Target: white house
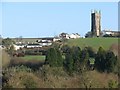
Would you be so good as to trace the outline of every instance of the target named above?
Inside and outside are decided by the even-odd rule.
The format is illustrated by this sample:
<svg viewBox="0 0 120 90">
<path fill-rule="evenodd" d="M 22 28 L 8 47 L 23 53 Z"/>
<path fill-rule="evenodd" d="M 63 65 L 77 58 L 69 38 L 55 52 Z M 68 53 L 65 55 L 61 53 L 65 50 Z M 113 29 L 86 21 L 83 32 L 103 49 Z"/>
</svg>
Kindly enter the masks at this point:
<svg viewBox="0 0 120 90">
<path fill-rule="evenodd" d="M 73 33 L 68 36 L 72 39 L 75 39 L 76 37 Z"/>
<path fill-rule="evenodd" d="M 52 45 L 52 42 L 40 42 L 38 43 L 42 46 L 48 46 Z"/>
<path fill-rule="evenodd" d="M 106 35 L 119 36 L 120 36 L 120 31 L 116 31 L 108 30 L 103 30 L 102 32 L 104 37 L 104 35 Z"/>
<path fill-rule="evenodd" d="M 108 34 L 106 35 L 114 34 L 110 31 L 112 30 L 103 30 L 103 35 L 104 35 Z"/>
<path fill-rule="evenodd" d="M 63 39 L 63 38 L 67 39 L 71 39 L 69 38 L 73 39 L 80 38 L 80 35 L 77 33 L 68 34 L 66 33 L 62 33 L 58 36 Z"/>
<path fill-rule="evenodd" d="M 27 43 L 26 48 L 34 48 L 43 47 L 41 45 L 37 43 L 32 43 L 34 44 L 28 44 Z"/>
<path fill-rule="evenodd" d="M 80 38 L 80 35 L 77 33 L 73 33 L 68 36 L 72 39 Z"/>
<path fill-rule="evenodd" d="M 53 42 L 55 42 L 61 40 L 61 38 L 59 37 L 54 37 Z"/>
<path fill-rule="evenodd" d="M 69 34 L 65 33 L 61 33 L 60 35 L 59 33 L 59 37 L 63 39 L 70 39 Z"/>
<path fill-rule="evenodd" d="M 25 44 L 13 44 L 15 50 L 17 50 L 21 48 L 24 48 L 25 46 Z"/>
</svg>

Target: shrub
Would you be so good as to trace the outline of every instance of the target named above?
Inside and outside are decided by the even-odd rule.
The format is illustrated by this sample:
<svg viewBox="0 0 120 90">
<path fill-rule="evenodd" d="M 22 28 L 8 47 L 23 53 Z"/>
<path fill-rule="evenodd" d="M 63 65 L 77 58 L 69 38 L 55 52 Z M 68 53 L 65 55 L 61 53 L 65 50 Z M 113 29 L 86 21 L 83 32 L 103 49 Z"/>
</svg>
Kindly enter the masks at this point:
<svg viewBox="0 0 120 90">
<path fill-rule="evenodd" d="M 2 55 L 0 52 L 1 57 L 0 55 L 1 59 L 0 60 L 2 63 L 2 68 L 4 68 L 8 66 L 9 66 L 10 62 L 10 58 L 11 59 L 8 53 L 3 50 L 2 51 Z"/>
<path fill-rule="evenodd" d="M 37 84 L 33 79 L 32 77 L 28 77 L 24 78 L 24 81 L 22 82 L 26 89 L 27 88 L 37 88 Z"/>
<path fill-rule="evenodd" d="M 108 85 L 109 88 L 118 88 L 118 84 L 117 81 L 111 80 L 109 80 Z"/>
</svg>

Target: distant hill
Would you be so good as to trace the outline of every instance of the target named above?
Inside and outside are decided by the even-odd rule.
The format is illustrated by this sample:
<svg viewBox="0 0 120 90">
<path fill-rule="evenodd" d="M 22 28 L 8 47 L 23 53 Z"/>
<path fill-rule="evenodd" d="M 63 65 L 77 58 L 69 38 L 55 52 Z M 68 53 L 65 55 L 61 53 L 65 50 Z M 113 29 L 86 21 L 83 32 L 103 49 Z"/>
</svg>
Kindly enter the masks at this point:
<svg viewBox="0 0 120 90">
<path fill-rule="evenodd" d="M 120 40 L 120 38 L 106 38 L 103 37 L 99 38 L 85 38 L 73 39 L 69 39 L 66 43 L 67 45 L 72 46 L 81 46 L 79 47 L 83 48 L 87 46 L 91 46 L 93 49 L 98 50 L 98 49 L 101 45 L 105 50 L 107 50 L 114 44 L 118 45 L 118 40 Z"/>
</svg>

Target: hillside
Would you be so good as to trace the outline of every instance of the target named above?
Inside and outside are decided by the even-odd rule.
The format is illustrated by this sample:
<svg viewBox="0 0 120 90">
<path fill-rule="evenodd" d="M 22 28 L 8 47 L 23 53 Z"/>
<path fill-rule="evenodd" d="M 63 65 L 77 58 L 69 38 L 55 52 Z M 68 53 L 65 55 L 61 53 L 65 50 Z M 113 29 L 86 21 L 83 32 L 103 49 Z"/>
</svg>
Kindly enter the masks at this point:
<svg viewBox="0 0 120 90">
<path fill-rule="evenodd" d="M 119 39 L 117 38 L 82 38 L 78 39 L 69 39 L 66 43 L 67 45 L 72 46 L 81 46 L 79 47 L 83 48 L 87 46 L 91 46 L 93 49 L 97 50 L 101 45 L 105 50 L 108 50 L 113 44 L 118 45 L 118 40 L 120 40 L 120 37 Z"/>
</svg>

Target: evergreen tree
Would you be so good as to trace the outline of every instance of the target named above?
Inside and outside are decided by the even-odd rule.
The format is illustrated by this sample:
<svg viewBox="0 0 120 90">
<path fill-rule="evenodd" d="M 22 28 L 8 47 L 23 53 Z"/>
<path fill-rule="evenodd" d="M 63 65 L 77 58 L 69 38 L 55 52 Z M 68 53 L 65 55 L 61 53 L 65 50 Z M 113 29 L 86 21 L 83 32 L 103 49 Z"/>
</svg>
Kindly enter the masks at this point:
<svg viewBox="0 0 120 90">
<path fill-rule="evenodd" d="M 89 56 L 88 52 L 86 48 L 84 48 L 81 53 L 81 57 L 80 61 L 81 65 L 81 70 L 85 70 L 87 67 L 88 62 L 89 58 Z"/>
<path fill-rule="evenodd" d="M 48 63 L 51 67 L 55 67 L 54 66 L 56 67 L 59 66 L 63 66 L 63 62 L 62 55 L 59 49 L 53 48 L 49 48 L 51 49 L 48 49 L 46 56 L 45 63 Z"/>
<path fill-rule="evenodd" d="M 98 71 L 102 72 L 106 71 L 109 72 L 113 72 L 115 68 L 115 67 L 117 64 L 117 58 L 112 51 L 107 51 L 107 52 L 101 47 L 100 47 L 97 53 L 95 60 L 95 67 Z"/>
<path fill-rule="evenodd" d="M 51 48 L 49 49 L 48 49 L 46 57 L 45 63 L 47 63 L 52 67 L 57 66 L 57 54 L 55 48 Z"/>
<path fill-rule="evenodd" d="M 106 59 L 106 54 L 105 50 L 101 47 L 99 47 L 99 49 L 95 58 L 95 67 L 98 71 L 102 71 L 103 72 L 104 71 L 106 66 L 105 67 Z"/>
<path fill-rule="evenodd" d="M 89 46 L 84 48 L 88 49 L 87 50 L 90 58 L 91 57 L 95 57 L 95 53 L 92 47 Z"/>
<path fill-rule="evenodd" d="M 73 65 L 74 61 L 73 60 L 71 47 L 67 53 L 66 52 L 65 59 L 65 67 L 67 71 L 71 74 L 73 71 Z"/>
<path fill-rule="evenodd" d="M 57 66 L 63 66 L 63 60 L 61 51 L 58 49 L 56 49 L 57 59 Z"/>
<path fill-rule="evenodd" d="M 80 47 L 74 47 L 76 46 L 72 47 L 72 54 L 73 60 L 74 62 L 72 63 L 74 63 L 73 66 L 73 67 L 75 71 L 79 71 L 80 69 L 80 61 L 81 55 L 81 51 Z"/>
<path fill-rule="evenodd" d="M 117 64 L 117 58 L 112 51 L 108 51 L 106 55 L 106 68 L 107 72 L 113 72 L 115 67 Z"/>
<path fill-rule="evenodd" d="M 63 53 L 67 53 L 69 51 L 70 47 L 67 45 L 63 45 L 61 49 L 61 50 Z"/>
</svg>

